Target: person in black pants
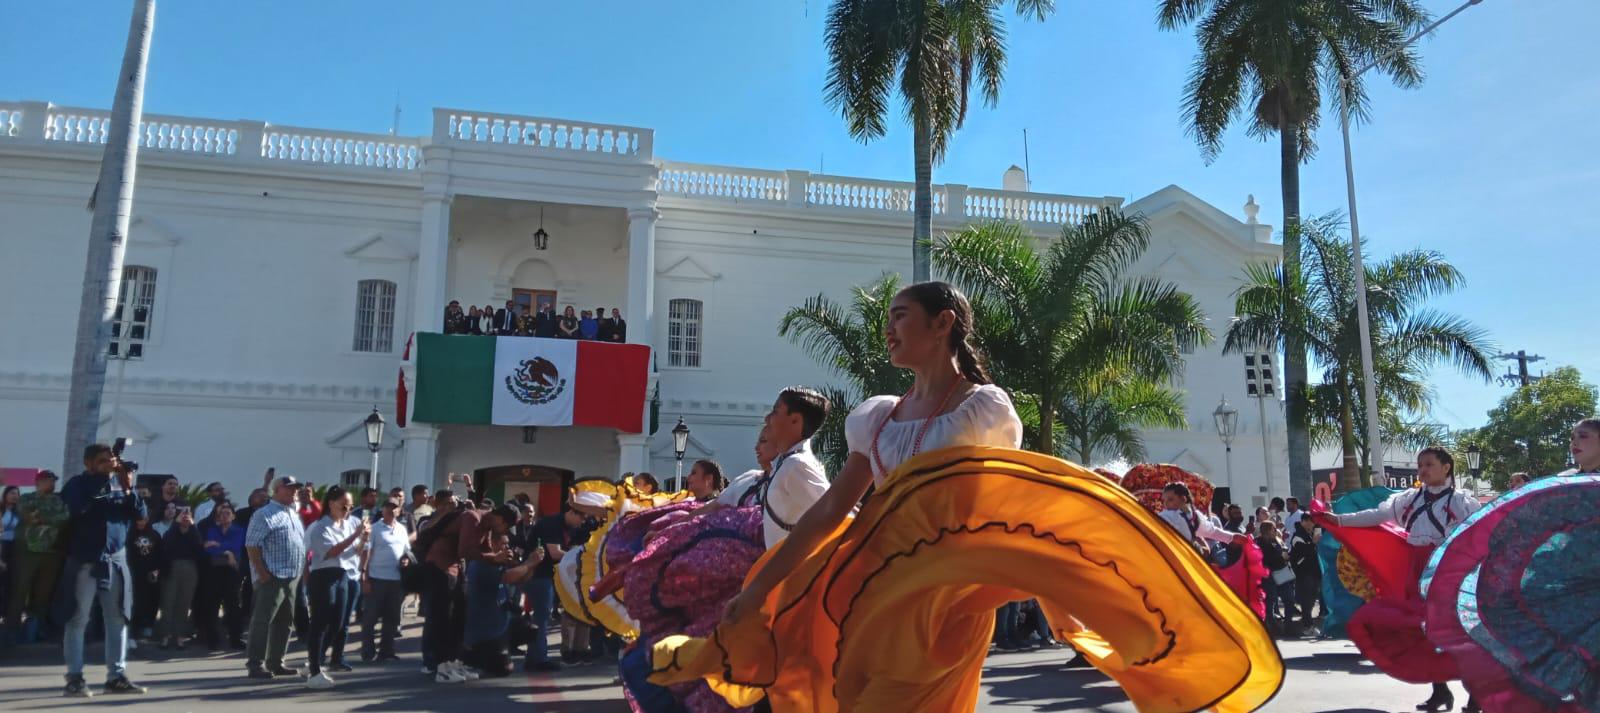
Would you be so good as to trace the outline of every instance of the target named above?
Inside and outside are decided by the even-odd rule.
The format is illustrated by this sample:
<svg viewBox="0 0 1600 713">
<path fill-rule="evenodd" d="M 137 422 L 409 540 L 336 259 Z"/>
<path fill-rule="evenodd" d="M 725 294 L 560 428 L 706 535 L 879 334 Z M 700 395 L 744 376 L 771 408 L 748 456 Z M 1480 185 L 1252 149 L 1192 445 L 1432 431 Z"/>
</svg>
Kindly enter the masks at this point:
<svg viewBox="0 0 1600 713">
<path fill-rule="evenodd" d="M 225 502 L 215 507 L 212 523 L 203 527 L 203 535 L 206 558 L 200 586 L 200 601 L 196 610 L 197 623 L 209 649 L 213 651 L 221 650 L 225 642 L 237 651 L 244 648 L 243 637 L 244 615 L 242 593 L 246 557 L 244 548 L 246 530 L 235 523 L 235 512 L 231 503 Z M 217 617 L 219 606 L 224 613 L 220 625 Z"/>
<path fill-rule="evenodd" d="M 1305 631 L 1311 631 L 1315 622 L 1312 616 L 1312 608 L 1320 600 L 1322 575 L 1317 549 L 1319 536 L 1314 523 L 1310 517 L 1301 517 L 1296 523 L 1289 554 L 1290 565 L 1296 576 L 1294 583 L 1299 606 L 1301 627 Z"/>
<path fill-rule="evenodd" d="M 161 534 L 154 530 L 147 518 L 139 518 L 128 535 L 127 548 L 130 567 L 133 577 L 133 616 L 130 622 L 131 635 L 138 639 L 149 639 L 153 637 L 161 590 L 160 575 L 165 566 Z"/>
</svg>

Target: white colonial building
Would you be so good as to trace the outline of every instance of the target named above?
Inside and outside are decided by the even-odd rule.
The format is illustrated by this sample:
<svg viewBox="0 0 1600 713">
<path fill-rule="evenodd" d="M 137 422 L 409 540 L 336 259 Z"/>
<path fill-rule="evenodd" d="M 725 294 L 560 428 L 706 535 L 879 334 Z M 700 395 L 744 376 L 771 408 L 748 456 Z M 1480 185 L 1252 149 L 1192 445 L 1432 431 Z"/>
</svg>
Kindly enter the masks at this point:
<svg viewBox="0 0 1600 713">
<path fill-rule="evenodd" d="M 651 129 L 438 108 L 430 137 L 394 137 L 239 121 L 146 115 L 122 294 L 124 331 L 145 330 L 141 358 L 110 362 L 101 436 L 132 435 L 145 472 L 175 474 L 186 482 L 222 481 L 237 492 L 253 485 L 267 465 L 318 482 L 363 480 L 371 459 L 360 423 L 377 404 L 391 422 L 379 463 L 382 484 L 443 483 L 447 473 L 478 472 L 480 482 L 673 471 L 674 452 L 668 430 L 680 415 L 693 430 L 686 458 L 713 457 L 735 472 L 754 464 L 750 446 L 777 389 L 793 383 L 826 383 L 833 377 L 775 332 L 780 314 L 819 292 L 838 298 L 887 271 L 909 271 L 910 183 L 658 160 Z M 619 307 L 628 323 L 627 337 L 656 349 L 661 429 L 653 436 L 580 428 L 394 425 L 395 391 L 409 334 L 438 330 L 448 300 L 479 306 L 544 298 L 583 309 Z M 86 208 L 102 153 L 107 112 L 31 102 L 0 103 L 0 322 L 0 467 L 58 467 L 89 216 Z M 1269 227 L 1228 215 L 1174 185 L 1134 201 L 1027 192 L 1019 171 L 1010 171 L 1002 189 L 935 185 L 935 230 L 987 219 L 1019 220 L 1045 239 L 1088 212 L 1110 204 L 1148 217 L 1154 242 L 1137 271 L 1175 281 L 1203 304 L 1215 333 L 1226 328 L 1242 265 L 1278 256 Z M 1249 398 L 1244 359 L 1214 346 L 1191 355 L 1182 385 L 1188 391 L 1190 431 L 1147 433 L 1150 457 L 1205 472 L 1245 504 L 1288 491 L 1280 406 Z M 1224 395 L 1240 413 L 1230 466 L 1211 414 Z M 549 244 L 540 250 L 530 236 L 543 227 Z"/>
</svg>

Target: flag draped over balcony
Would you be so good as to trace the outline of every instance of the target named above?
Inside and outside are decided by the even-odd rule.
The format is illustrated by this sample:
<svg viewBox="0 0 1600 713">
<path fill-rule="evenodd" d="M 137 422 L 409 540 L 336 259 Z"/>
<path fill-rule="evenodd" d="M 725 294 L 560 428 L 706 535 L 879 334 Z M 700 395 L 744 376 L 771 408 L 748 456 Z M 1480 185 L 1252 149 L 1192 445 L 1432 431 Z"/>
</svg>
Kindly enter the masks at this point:
<svg viewBox="0 0 1600 713">
<path fill-rule="evenodd" d="M 648 377 L 650 348 L 643 345 L 526 337 L 449 335 L 417 333 L 415 346 L 416 378 L 412 418 L 415 422 L 539 426 L 588 426 L 612 428 L 631 433 L 641 432 Z"/>
</svg>

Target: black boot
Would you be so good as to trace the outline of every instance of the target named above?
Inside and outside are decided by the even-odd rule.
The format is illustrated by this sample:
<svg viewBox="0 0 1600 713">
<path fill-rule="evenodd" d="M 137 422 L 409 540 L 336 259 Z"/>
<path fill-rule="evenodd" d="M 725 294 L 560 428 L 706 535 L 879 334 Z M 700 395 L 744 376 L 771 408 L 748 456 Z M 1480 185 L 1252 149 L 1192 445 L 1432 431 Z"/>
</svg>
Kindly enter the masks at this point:
<svg viewBox="0 0 1600 713">
<path fill-rule="evenodd" d="M 1444 713 L 1452 710 L 1454 705 L 1453 695 L 1446 684 L 1436 682 L 1433 686 L 1433 692 L 1429 699 L 1415 708 L 1420 711 L 1431 713 Z"/>
</svg>

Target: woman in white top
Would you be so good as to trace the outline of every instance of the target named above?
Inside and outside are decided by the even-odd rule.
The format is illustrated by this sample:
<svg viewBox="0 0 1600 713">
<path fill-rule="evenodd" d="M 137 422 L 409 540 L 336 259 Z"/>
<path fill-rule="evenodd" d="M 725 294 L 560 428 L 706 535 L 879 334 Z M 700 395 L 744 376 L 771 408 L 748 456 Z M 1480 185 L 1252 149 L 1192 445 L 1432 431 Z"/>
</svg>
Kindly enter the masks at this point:
<svg viewBox="0 0 1600 713">
<path fill-rule="evenodd" d="M 850 455 L 826 492 L 798 521 L 780 546 L 766 555 L 711 636 L 666 638 L 653 646 L 650 681 L 663 686 L 703 678 L 735 708 L 752 705 L 765 695 L 775 713 L 811 711 L 957 711 L 974 709 L 997 606 L 1037 596 L 1058 636 L 1066 635 L 1082 653 L 1121 683 L 1140 710 L 1250 711 L 1272 696 L 1281 682 L 1283 665 L 1260 623 L 1171 530 L 1112 481 L 1054 458 L 1017 451 L 1024 429 L 1008 394 L 991 383 L 970 341 L 974 314 L 964 295 L 948 284 L 933 282 L 906 287 L 891 302 L 884 337 L 892 364 L 913 371 L 914 383 L 907 395 L 870 397 L 844 422 Z M 873 485 L 874 492 L 851 521 L 851 511 Z"/>
<path fill-rule="evenodd" d="M 307 640 L 310 675 L 305 685 L 312 688 L 327 688 L 335 683 L 326 671 L 349 671 L 353 669 L 344 661 L 344 649 L 351 607 L 358 591 L 360 554 L 370 529 L 370 523 L 350 517 L 353 501 L 351 495 L 340 486 L 332 486 L 323 497 L 323 516 L 306 530 L 306 547 L 310 555 L 307 592 L 311 616 L 311 625 Z"/>
<path fill-rule="evenodd" d="M 1386 602 L 1373 602 L 1360 608 L 1346 629 L 1360 651 L 1387 673 L 1407 681 L 1433 680 L 1431 696 L 1416 708 L 1423 711 L 1449 711 L 1455 702 L 1446 682 L 1459 674 L 1448 655 L 1407 655 L 1408 648 L 1396 646 L 1395 642 L 1404 641 L 1399 632 L 1421 633 L 1421 595 L 1416 585 L 1434 549 L 1460 524 L 1482 505 L 1472 494 L 1453 488 L 1453 456 L 1443 447 L 1422 448 L 1417 457 L 1418 476 L 1423 487 L 1396 493 L 1377 507 L 1353 513 L 1325 515 L 1325 523 L 1331 523 L 1337 537 L 1339 528 L 1367 528 L 1392 524 L 1404 530 L 1412 555 L 1404 600 L 1415 605 L 1409 608 L 1389 607 Z M 1464 711 L 1476 711 L 1478 705 L 1470 699 Z M 1434 651 L 1429 646 L 1420 651 Z"/>
</svg>

